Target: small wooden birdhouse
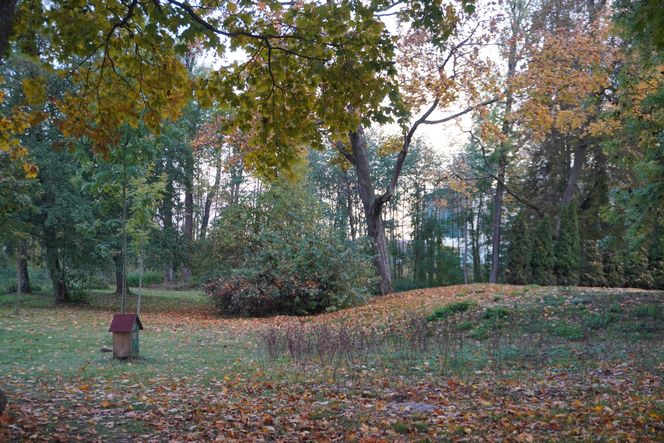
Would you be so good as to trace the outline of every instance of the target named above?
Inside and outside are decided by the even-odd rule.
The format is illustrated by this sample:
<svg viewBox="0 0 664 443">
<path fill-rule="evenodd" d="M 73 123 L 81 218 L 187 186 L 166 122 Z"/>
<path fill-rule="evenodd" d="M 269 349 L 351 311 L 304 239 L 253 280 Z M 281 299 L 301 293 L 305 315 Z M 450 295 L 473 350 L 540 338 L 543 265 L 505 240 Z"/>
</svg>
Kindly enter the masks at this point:
<svg viewBox="0 0 664 443">
<path fill-rule="evenodd" d="M 139 355 L 139 331 L 144 329 L 137 314 L 115 314 L 109 329 L 113 334 L 113 356 L 120 359 L 129 358 L 137 358 Z"/>
</svg>

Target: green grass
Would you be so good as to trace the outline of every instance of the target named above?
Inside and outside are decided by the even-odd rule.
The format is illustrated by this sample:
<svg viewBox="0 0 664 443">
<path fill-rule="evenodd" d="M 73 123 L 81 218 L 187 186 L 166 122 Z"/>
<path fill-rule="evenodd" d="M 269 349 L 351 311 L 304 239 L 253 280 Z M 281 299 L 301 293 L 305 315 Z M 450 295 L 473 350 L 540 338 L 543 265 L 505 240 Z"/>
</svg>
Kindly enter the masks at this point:
<svg viewBox="0 0 664 443">
<path fill-rule="evenodd" d="M 14 294 L 0 296 L 0 372 L 29 377 L 36 375 L 45 376 L 91 376 L 116 377 L 121 375 L 133 380 L 165 374 L 182 375 L 200 374 L 203 367 L 227 368 L 236 365 L 237 360 L 254 353 L 250 335 L 238 337 L 226 331 L 219 331 L 209 326 L 202 326 L 190 320 L 186 315 L 212 309 L 206 296 L 198 291 L 180 291 L 146 290 L 142 303 L 143 321 L 145 328 L 140 337 L 141 358 L 130 363 L 111 359 L 110 353 L 101 353 L 100 348 L 112 346 L 112 339 L 108 329 L 113 314 L 119 305 L 118 296 L 104 292 L 92 292 L 89 298 L 90 304 L 75 307 L 54 305 L 52 296 L 45 294 L 31 294 L 22 297 L 22 314 L 14 317 Z M 172 327 L 150 324 L 150 315 L 164 315 L 174 318 Z M 131 296 L 127 311 L 134 312 L 136 296 Z"/>
</svg>

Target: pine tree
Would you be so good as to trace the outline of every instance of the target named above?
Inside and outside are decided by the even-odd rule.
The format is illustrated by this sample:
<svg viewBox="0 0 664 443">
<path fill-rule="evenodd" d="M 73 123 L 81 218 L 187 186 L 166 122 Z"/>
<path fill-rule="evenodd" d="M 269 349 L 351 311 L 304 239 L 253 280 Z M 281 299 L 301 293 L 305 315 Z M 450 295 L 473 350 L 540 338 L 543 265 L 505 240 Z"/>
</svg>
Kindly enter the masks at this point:
<svg viewBox="0 0 664 443">
<path fill-rule="evenodd" d="M 529 237 L 524 214 L 520 213 L 515 218 L 512 225 L 510 235 L 510 240 L 507 252 L 507 260 L 506 279 L 509 284 L 528 284 L 531 280 L 530 266 L 531 260 L 531 243 Z"/>
<path fill-rule="evenodd" d="M 604 271 L 604 265 L 600 251 L 596 240 L 588 240 L 583 242 L 583 257 L 579 284 L 583 286 L 607 286 L 607 280 Z"/>
<path fill-rule="evenodd" d="M 629 287 L 642 288 L 647 289 L 652 288 L 654 284 L 653 277 L 650 272 L 647 254 L 644 247 L 637 247 L 628 252 L 625 261 L 625 273 L 626 285 Z"/>
<path fill-rule="evenodd" d="M 653 280 L 652 287 L 655 289 L 664 289 L 664 227 L 660 223 L 653 231 L 648 254 L 649 258 L 649 272 Z"/>
<path fill-rule="evenodd" d="M 603 261 L 603 270 L 607 286 L 612 287 L 621 287 L 625 284 L 624 269 L 623 263 L 613 249 L 606 247 L 603 251 L 602 257 Z"/>
<path fill-rule="evenodd" d="M 543 218 L 535 227 L 531 235 L 531 275 L 533 283 L 541 285 L 549 285 L 554 284 L 555 280 L 553 270 L 555 262 L 554 257 L 554 250 L 552 234 L 552 226 L 549 218 Z"/>
<path fill-rule="evenodd" d="M 579 231 L 576 207 L 572 204 L 562 207 L 560 218 L 560 227 L 555 249 L 555 263 L 554 272 L 559 285 L 574 285 L 578 284 L 579 278 L 580 247 L 579 242 Z"/>
</svg>

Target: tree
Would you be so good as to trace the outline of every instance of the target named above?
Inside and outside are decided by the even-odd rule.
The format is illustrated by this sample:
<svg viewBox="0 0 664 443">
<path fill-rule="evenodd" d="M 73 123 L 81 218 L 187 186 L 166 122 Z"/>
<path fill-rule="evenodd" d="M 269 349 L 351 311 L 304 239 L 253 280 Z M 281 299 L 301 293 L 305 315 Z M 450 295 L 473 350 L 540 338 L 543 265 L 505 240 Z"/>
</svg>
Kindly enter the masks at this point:
<svg viewBox="0 0 664 443">
<path fill-rule="evenodd" d="M 597 241 L 587 240 L 583 242 L 579 283 L 581 286 L 606 286 L 607 280 L 604 274 L 604 265 Z"/>
<path fill-rule="evenodd" d="M 496 187 L 493 202 L 493 222 L 491 270 L 489 278 L 489 283 L 497 283 L 499 270 L 501 237 L 502 233 L 503 199 L 505 188 L 506 169 L 509 155 L 512 148 L 512 135 L 514 96 L 515 92 L 513 83 L 517 72 L 517 63 L 523 56 L 522 41 L 526 33 L 524 28 L 529 15 L 528 3 L 521 0 L 513 0 L 508 3 L 509 30 L 504 38 L 506 47 L 507 69 L 505 76 L 505 96 L 500 135 L 498 139 L 499 144 L 497 156 Z M 513 276 L 519 280 L 526 275 Z"/>
<path fill-rule="evenodd" d="M 602 253 L 603 271 L 608 287 L 621 287 L 625 284 L 624 267 L 619 254 L 613 249 L 613 245 L 609 246 L 604 246 Z"/>
<path fill-rule="evenodd" d="M 554 246 L 552 234 L 552 227 L 550 218 L 544 217 L 539 221 L 531 232 L 532 253 L 530 262 L 531 270 L 532 282 L 541 285 L 551 285 L 555 283 L 554 273 L 553 275 L 555 261 L 554 258 Z"/>
<path fill-rule="evenodd" d="M 239 315 L 308 314 L 350 306 L 364 299 L 372 283 L 372 272 L 369 259 L 363 252 L 361 246 L 343 241 L 322 220 L 321 204 L 309 190 L 303 180 L 293 183 L 282 179 L 273 183 L 259 195 L 254 206 L 242 202 L 227 208 L 209 235 L 199 263 L 199 271 L 214 279 L 205 288 L 215 299 L 224 314 Z"/>
<path fill-rule="evenodd" d="M 507 251 L 507 260 L 506 279 L 508 283 L 522 285 L 530 283 L 532 279 L 531 269 L 532 253 L 533 253 L 531 241 L 525 219 L 525 214 L 521 211 L 513 220 L 510 233 L 510 240 Z"/>
<path fill-rule="evenodd" d="M 580 251 L 577 211 L 575 205 L 566 205 L 562 210 L 560 217 L 560 227 L 558 236 L 556 240 L 554 273 L 559 285 L 576 285 L 579 281 Z"/>
</svg>

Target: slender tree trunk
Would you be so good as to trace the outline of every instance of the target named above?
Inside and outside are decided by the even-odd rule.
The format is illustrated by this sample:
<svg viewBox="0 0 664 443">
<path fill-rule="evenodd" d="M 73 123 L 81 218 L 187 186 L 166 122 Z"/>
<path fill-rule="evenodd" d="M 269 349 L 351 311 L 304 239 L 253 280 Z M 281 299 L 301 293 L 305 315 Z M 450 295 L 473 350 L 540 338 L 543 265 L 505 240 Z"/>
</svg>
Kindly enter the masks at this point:
<svg viewBox="0 0 664 443">
<path fill-rule="evenodd" d="M 22 254 L 22 247 L 17 248 L 17 252 L 16 269 L 17 267 L 16 297 L 15 314 L 18 315 L 20 314 L 20 306 L 22 287 L 22 268 L 21 264 Z"/>
<path fill-rule="evenodd" d="M 141 244 L 139 262 L 139 285 L 137 301 L 137 306 L 136 311 L 137 315 L 140 315 L 142 298 L 142 290 L 144 270 L 144 242 L 145 241 L 141 240 Z"/>
<path fill-rule="evenodd" d="M 205 241 L 210 215 L 211 207 L 220 186 L 222 171 L 222 165 L 221 150 L 218 153 L 215 171 L 215 180 L 210 190 L 207 194 L 204 204 L 204 208 L 201 222 L 200 239 Z"/>
<path fill-rule="evenodd" d="M 243 162 L 244 161 L 240 160 L 231 167 L 231 177 L 230 175 L 231 183 L 231 197 L 230 204 L 238 204 L 240 199 L 241 191 L 241 186 L 244 181 L 244 167 Z"/>
<path fill-rule="evenodd" d="M 126 157 L 123 161 L 124 169 L 123 187 L 122 191 L 123 205 L 122 219 L 123 227 L 123 238 L 122 261 L 122 277 L 121 282 L 122 286 L 121 299 L 121 313 L 125 313 L 127 298 L 128 285 L 126 279 L 127 275 L 127 205 L 126 190 L 127 186 L 126 167 Z"/>
<path fill-rule="evenodd" d="M 357 236 L 356 227 L 356 223 L 354 215 L 354 210 L 352 198 L 351 184 L 348 175 L 347 171 L 344 171 L 344 178 L 346 195 L 346 199 L 347 213 L 350 232 L 350 239 L 355 240 Z"/>
<path fill-rule="evenodd" d="M 497 184 L 494 199 L 493 227 L 492 244 L 492 259 L 489 283 L 497 283 L 499 272 L 500 250 L 502 230 L 502 212 L 504 189 L 502 182 L 504 182 L 505 172 L 505 161 L 502 154 L 499 160 L 499 169 L 497 175 L 500 181 Z"/>
<path fill-rule="evenodd" d="M 19 268 L 21 272 L 20 285 L 21 292 L 25 294 L 27 293 L 31 293 L 32 291 L 29 274 L 28 265 L 28 257 L 27 242 L 24 240 L 20 242 L 19 255 Z"/>
<path fill-rule="evenodd" d="M 124 274 L 124 258 L 122 252 L 113 257 L 115 268 L 115 273 L 116 289 L 115 294 L 122 297 L 123 293 L 123 289 L 129 293 L 129 287 L 126 276 Z"/>
<path fill-rule="evenodd" d="M 350 133 L 350 137 L 355 169 L 357 177 L 358 190 L 363 204 L 367 228 L 367 233 L 374 246 L 374 262 L 378 279 L 377 292 L 382 295 L 392 292 L 392 282 L 388 249 L 382 217 L 383 204 L 376 199 L 373 185 L 370 174 L 369 164 L 366 151 L 366 142 L 363 130 L 359 128 L 357 132 Z"/>
<path fill-rule="evenodd" d="M 175 191 L 172 176 L 169 174 L 165 189 L 164 198 L 161 210 L 163 226 L 163 231 L 167 239 L 175 237 L 176 233 L 173 220 L 173 202 L 175 198 Z M 165 257 L 163 271 L 164 269 L 164 284 L 169 285 L 173 284 L 174 274 L 173 252 L 170 249 L 166 251 L 167 257 Z M 169 172 L 172 168 L 172 162 L 168 158 L 165 169 Z"/>
<path fill-rule="evenodd" d="M 191 257 L 191 249 L 193 245 L 194 217 L 194 200 L 193 196 L 194 190 L 194 157 L 190 147 L 188 147 L 183 166 L 183 170 L 185 175 L 184 180 L 184 211 L 183 234 L 185 246 L 185 261 L 182 267 L 182 277 L 185 283 L 189 283 L 192 274 L 190 266 Z"/>
<path fill-rule="evenodd" d="M 0 61 L 4 60 L 9 48 L 9 39 L 12 33 L 15 13 L 16 12 L 17 0 L 4 0 L 0 2 Z"/>
<path fill-rule="evenodd" d="M 189 180 L 185 190 L 185 213 L 183 230 L 184 228 L 184 238 L 187 258 L 185 263 L 182 267 L 182 277 L 185 283 L 189 283 L 192 275 L 191 269 L 189 266 L 190 254 L 193 243 L 193 214 L 194 210 L 193 205 L 193 193 L 192 191 L 193 185 Z"/>
<path fill-rule="evenodd" d="M 502 217 L 505 175 L 507 162 L 507 153 L 509 146 L 507 141 L 511 132 L 511 111 L 513 104 L 513 96 L 511 82 L 515 75 L 517 58 L 517 36 L 518 30 L 513 17 L 512 28 L 512 35 L 509 41 L 508 70 L 506 79 L 507 83 L 507 89 L 505 103 L 505 112 L 503 118 L 501 131 L 505 139 L 500 144 L 500 148 L 498 163 L 496 191 L 494 197 L 493 231 L 492 240 L 492 259 L 489 283 L 497 283 L 499 273 L 500 251 L 502 228 Z"/>
<path fill-rule="evenodd" d="M 477 221 L 474 227 L 471 224 L 471 234 L 473 262 L 473 268 L 474 282 L 479 282 L 483 281 L 483 276 L 481 260 L 480 255 L 480 244 L 479 240 L 480 236 L 480 229 L 481 219 L 483 204 L 483 199 L 481 194 L 480 196 L 477 213 Z"/>
<path fill-rule="evenodd" d="M 67 303 L 71 301 L 70 295 L 65 278 L 64 271 L 61 266 L 57 251 L 54 250 L 46 246 L 47 264 L 53 287 L 54 295 L 56 303 Z"/>
<path fill-rule="evenodd" d="M 464 241 L 463 258 L 463 272 L 464 284 L 468 284 L 468 268 L 467 264 L 468 254 L 468 219 L 469 215 L 467 211 L 464 211 L 463 224 Z"/>
<path fill-rule="evenodd" d="M 567 182 L 566 187 L 561 200 L 561 207 L 568 205 L 572 201 L 575 194 L 578 181 L 582 171 L 583 165 L 585 162 L 588 145 L 585 141 L 581 140 L 574 151 L 574 155 L 573 164 L 570 171 Z"/>
</svg>

